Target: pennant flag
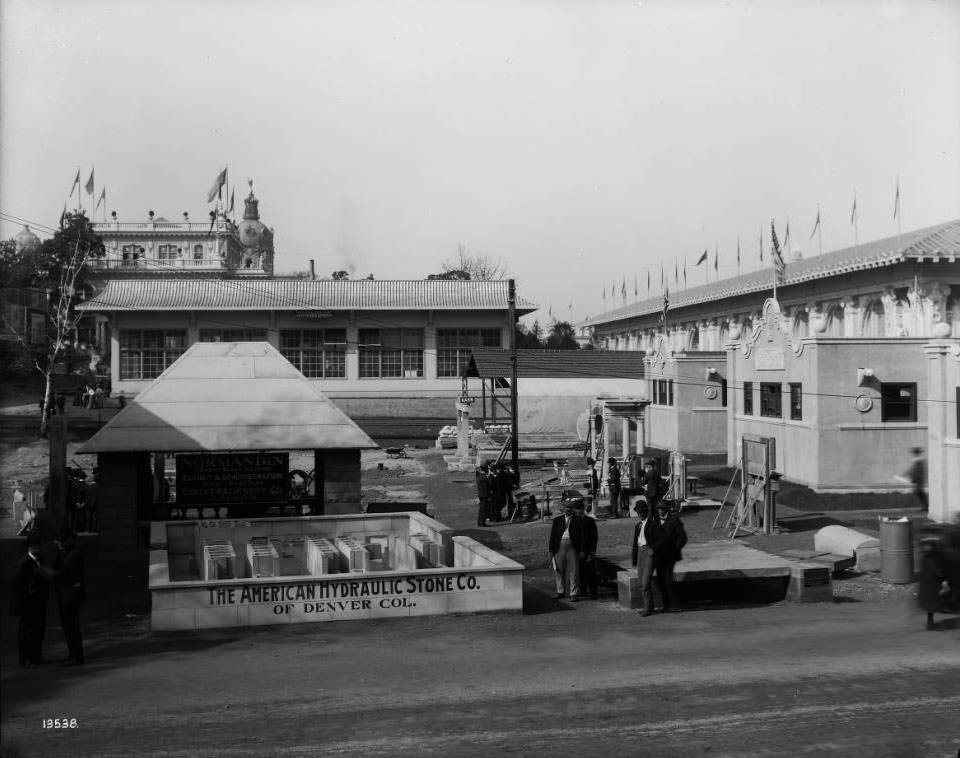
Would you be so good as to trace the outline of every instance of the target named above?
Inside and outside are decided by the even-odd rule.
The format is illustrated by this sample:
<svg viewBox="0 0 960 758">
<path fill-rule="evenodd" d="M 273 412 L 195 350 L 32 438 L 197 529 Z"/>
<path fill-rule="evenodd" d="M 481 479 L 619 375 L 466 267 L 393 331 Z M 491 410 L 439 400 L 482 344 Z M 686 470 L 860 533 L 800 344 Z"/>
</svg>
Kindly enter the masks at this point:
<svg viewBox="0 0 960 758">
<path fill-rule="evenodd" d="M 667 321 L 667 316 L 669 305 L 669 288 L 667 287 L 664 293 L 663 304 L 662 308 L 661 319 L 665 328 Z"/>
<path fill-rule="evenodd" d="M 233 214 L 234 206 L 234 200 L 235 188 L 231 190 L 229 208 L 228 212 Z"/>
<path fill-rule="evenodd" d="M 67 205 L 65 201 L 62 213 L 60 219 L 60 228 L 62 229 L 64 226 L 67 214 Z"/>
<path fill-rule="evenodd" d="M 897 179 L 894 208 L 893 215 L 895 219 L 898 217 L 900 201 L 900 197 L 899 176 Z"/>
<path fill-rule="evenodd" d="M 79 188 L 80 180 L 80 171 L 79 167 L 78 167 L 74 181 L 71 187 L 70 193 L 69 193 L 68 197 L 71 197 L 75 189 Z"/>
<path fill-rule="evenodd" d="M 624 278 L 622 281 L 621 291 L 622 299 L 626 299 L 627 294 L 627 290 L 625 280 Z"/>
<path fill-rule="evenodd" d="M 675 285 L 679 287 L 679 279 L 678 262 L 676 256 L 675 258 Z"/>
<path fill-rule="evenodd" d="M 708 252 L 706 248 L 704 251 L 698 259 L 696 264 L 694 265 L 698 266 L 705 262 L 706 261 L 708 257 Z"/>
<path fill-rule="evenodd" d="M 85 188 L 87 194 L 92 196 L 94 191 L 94 170 L 92 167 L 91 173 L 86 183 Z"/>
<path fill-rule="evenodd" d="M 773 219 L 771 221 L 772 255 L 773 257 L 777 281 L 782 282 L 785 269 L 785 263 L 776 233 Z"/>
<path fill-rule="evenodd" d="M 651 277 L 649 268 L 648 267 L 647 274 L 647 294 L 649 298 L 651 287 Z"/>
<path fill-rule="evenodd" d="M 763 262 L 763 227 L 761 224 L 760 231 L 760 259 L 761 265 Z"/>
<path fill-rule="evenodd" d="M 857 203 L 856 194 L 854 194 L 853 204 L 852 207 L 850 219 L 850 223 L 854 224 L 857 217 Z"/>
<path fill-rule="evenodd" d="M 660 265 L 661 281 L 661 287 L 663 288 L 665 284 L 665 280 L 664 271 L 662 261 Z"/>
<path fill-rule="evenodd" d="M 782 248 L 782 255 L 790 255 L 790 238 L 789 217 L 786 222 L 785 233 L 784 240 Z"/>
<path fill-rule="evenodd" d="M 604 286 L 602 294 L 602 298 L 604 302 L 605 303 L 607 295 L 605 286 Z"/>
<path fill-rule="evenodd" d="M 812 239 L 815 234 L 820 227 L 821 222 L 820 215 L 820 210 L 818 210 L 814 226 L 809 239 Z"/>
<path fill-rule="evenodd" d="M 715 272 L 719 273 L 718 272 L 718 244 L 715 248 L 715 255 L 714 266 Z"/>
<path fill-rule="evenodd" d="M 218 175 L 208 194 L 208 203 L 213 201 L 220 193 L 221 189 L 226 181 L 226 168 L 224 168 Z"/>
<path fill-rule="evenodd" d="M 551 303 L 548 309 L 548 316 L 551 320 L 553 318 L 552 309 L 552 303 Z"/>
<path fill-rule="evenodd" d="M 740 238 L 738 233 L 737 242 L 737 259 L 738 274 L 741 264 L 741 251 Z"/>
<path fill-rule="evenodd" d="M 94 210 L 96 210 L 100 207 L 101 203 L 105 203 L 105 187 L 103 187 L 101 193 L 101 194 L 97 202 Z"/>
<path fill-rule="evenodd" d="M 684 287 L 688 286 L 687 285 L 687 263 L 685 258 L 685 260 L 683 269 L 683 273 Z"/>
<path fill-rule="evenodd" d="M 637 297 L 638 295 L 638 276 L 635 272 L 634 292 L 634 296 Z"/>
</svg>

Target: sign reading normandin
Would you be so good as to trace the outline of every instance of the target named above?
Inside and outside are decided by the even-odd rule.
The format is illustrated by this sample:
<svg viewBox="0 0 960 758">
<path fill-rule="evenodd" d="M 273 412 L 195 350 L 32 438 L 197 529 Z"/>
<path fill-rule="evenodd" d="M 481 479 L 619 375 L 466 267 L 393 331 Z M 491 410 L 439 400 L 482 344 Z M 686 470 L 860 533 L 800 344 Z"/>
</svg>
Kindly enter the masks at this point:
<svg viewBox="0 0 960 758">
<path fill-rule="evenodd" d="M 178 455 L 176 459 L 177 504 L 265 503 L 280 502 L 287 499 L 288 469 L 288 453 L 284 452 L 266 453 L 225 453 L 190 455 Z"/>
</svg>

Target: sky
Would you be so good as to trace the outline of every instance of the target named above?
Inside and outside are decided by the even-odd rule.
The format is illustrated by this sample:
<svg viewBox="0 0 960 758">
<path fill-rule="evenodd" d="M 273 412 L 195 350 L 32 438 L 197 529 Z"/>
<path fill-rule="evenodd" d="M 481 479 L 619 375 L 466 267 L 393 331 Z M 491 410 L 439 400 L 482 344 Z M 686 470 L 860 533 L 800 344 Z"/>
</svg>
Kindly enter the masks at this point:
<svg viewBox="0 0 960 758">
<path fill-rule="evenodd" d="M 240 202 L 252 178 L 263 222 L 274 229 L 277 273 L 305 270 L 313 258 L 320 276 L 342 269 L 380 279 L 422 279 L 456 258 L 459 245 L 503 264 L 523 297 L 541 306 L 533 318 L 578 321 L 647 296 L 661 295 L 661 266 L 672 290 L 695 285 L 736 275 L 738 236 L 743 273 L 760 268 L 761 230 L 768 266 L 771 219 L 782 239 L 789 220 L 791 253 L 818 255 L 819 237 L 810 238 L 819 209 L 823 252 L 897 234 L 893 211 L 898 182 L 903 232 L 960 218 L 960 0 L 711 1 L 707 0 L 342 2 L 223 0 L 193 2 L 0 0 L 0 238 L 13 237 L 23 226 L 55 227 L 79 166 L 82 185 L 95 170 L 94 196 L 81 195 L 86 209 L 107 189 L 96 219 L 115 209 L 121 222 L 146 220 L 149 209 L 170 220 L 207 218 L 207 192 L 224 165 Z M 858 223 L 849 223 L 855 195 Z M 693 265 L 709 249 L 708 264 Z"/>
</svg>

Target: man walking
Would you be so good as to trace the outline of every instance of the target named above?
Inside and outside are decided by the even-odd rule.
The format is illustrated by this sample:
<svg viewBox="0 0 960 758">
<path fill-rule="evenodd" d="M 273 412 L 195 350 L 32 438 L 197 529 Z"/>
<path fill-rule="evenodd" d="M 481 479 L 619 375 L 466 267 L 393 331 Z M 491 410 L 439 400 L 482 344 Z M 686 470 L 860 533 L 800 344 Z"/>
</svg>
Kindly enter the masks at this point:
<svg viewBox="0 0 960 758">
<path fill-rule="evenodd" d="M 655 552 L 654 561 L 657 585 L 661 594 L 664 612 L 669 612 L 677 609 L 678 605 L 673 574 L 675 564 L 682 559 L 682 548 L 687 544 L 687 536 L 682 522 L 676 514 L 671 513 L 671 503 L 662 499 L 656 506 L 658 522 L 662 538 L 659 549 Z"/>
<path fill-rule="evenodd" d="M 74 533 L 68 528 L 61 532 L 58 542 L 60 553 L 53 575 L 53 581 L 56 593 L 61 624 L 68 648 L 68 657 L 61 662 L 67 666 L 83 665 L 84 661 L 83 647 L 79 616 L 81 604 L 85 598 L 85 584 L 83 555 L 76 544 Z"/>
<path fill-rule="evenodd" d="M 11 614 L 19 616 L 18 641 L 20 666 L 31 669 L 44 662 L 41 652 L 45 630 L 49 585 L 40 557 L 42 542 L 41 536 L 36 532 L 31 532 L 27 539 L 27 553 L 18 561 L 15 572 L 11 596 Z"/>
<path fill-rule="evenodd" d="M 575 518 L 569 503 L 563 502 L 561 506 L 561 514 L 553 519 L 548 549 L 551 557 L 551 563 L 556 575 L 556 600 L 566 596 L 573 600 L 577 599 L 580 593 L 579 556 L 581 549 L 581 527 L 579 519 Z"/>
<path fill-rule="evenodd" d="M 662 537 L 658 521 L 655 517 L 651 517 L 649 505 L 639 500 L 634 509 L 638 515 L 639 521 L 634 530 L 632 553 L 632 564 L 636 567 L 641 589 L 643 606 L 641 615 L 645 617 L 650 616 L 653 612 L 652 581 L 654 566 L 654 555 L 659 548 Z"/>
</svg>

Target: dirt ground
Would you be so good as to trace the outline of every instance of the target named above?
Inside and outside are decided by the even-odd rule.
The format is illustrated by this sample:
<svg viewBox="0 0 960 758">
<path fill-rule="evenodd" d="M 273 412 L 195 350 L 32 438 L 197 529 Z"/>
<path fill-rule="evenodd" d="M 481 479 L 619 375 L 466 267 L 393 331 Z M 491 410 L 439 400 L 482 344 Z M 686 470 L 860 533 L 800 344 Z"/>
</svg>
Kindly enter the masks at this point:
<svg viewBox="0 0 960 758">
<path fill-rule="evenodd" d="M 941 616 L 937 632 L 924 632 L 914 605 L 915 585 L 887 585 L 874 574 L 848 574 L 835 582 L 835 603 L 794 605 L 782 602 L 782 586 L 684 588 L 684 612 L 642 619 L 617 605 L 612 587 L 605 587 L 599 601 L 574 604 L 552 599 L 553 579 L 547 560 L 548 521 L 504 523 L 477 529 L 473 474 L 448 471 L 434 448 L 408 448 L 409 459 L 388 458 L 382 450 L 363 455 L 364 498 L 425 500 L 438 520 L 525 565 L 523 613 L 462 615 L 176 633 L 151 633 L 145 565 L 101 566 L 96 537 L 84 537 L 91 587 L 84 619 L 88 664 L 75 670 L 46 665 L 32 672 L 16 667 L 15 627 L 4 613 L 1 624 L 2 756 L 140 756 L 144 758 L 315 755 L 357 756 L 622 755 L 794 755 L 896 756 L 956 754 L 960 741 L 955 715 L 960 712 L 960 661 L 957 617 Z M 812 547 L 813 533 L 827 523 L 844 523 L 876 534 L 876 510 L 798 510 L 784 506 L 779 512 L 781 534 L 740 538 L 770 552 Z M 6 441 L 3 476 L 25 476 L 43 470 L 45 441 Z M 599 521 L 601 556 L 627 553 L 634 520 Z M 723 538 L 712 526 L 716 510 L 691 508 L 682 513 L 692 542 Z M 10 518 L 0 518 L 0 555 L 5 577 L 23 546 L 10 536 Z M 55 610 L 51 608 L 45 650 L 52 659 L 66 653 Z M 724 475 L 701 470 L 707 494 L 723 495 Z M 45 718 L 77 718 L 77 727 L 57 730 L 43 726 Z M 886 514 L 920 516 L 907 505 Z M 550 473 L 527 468 L 528 479 Z"/>
</svg>

